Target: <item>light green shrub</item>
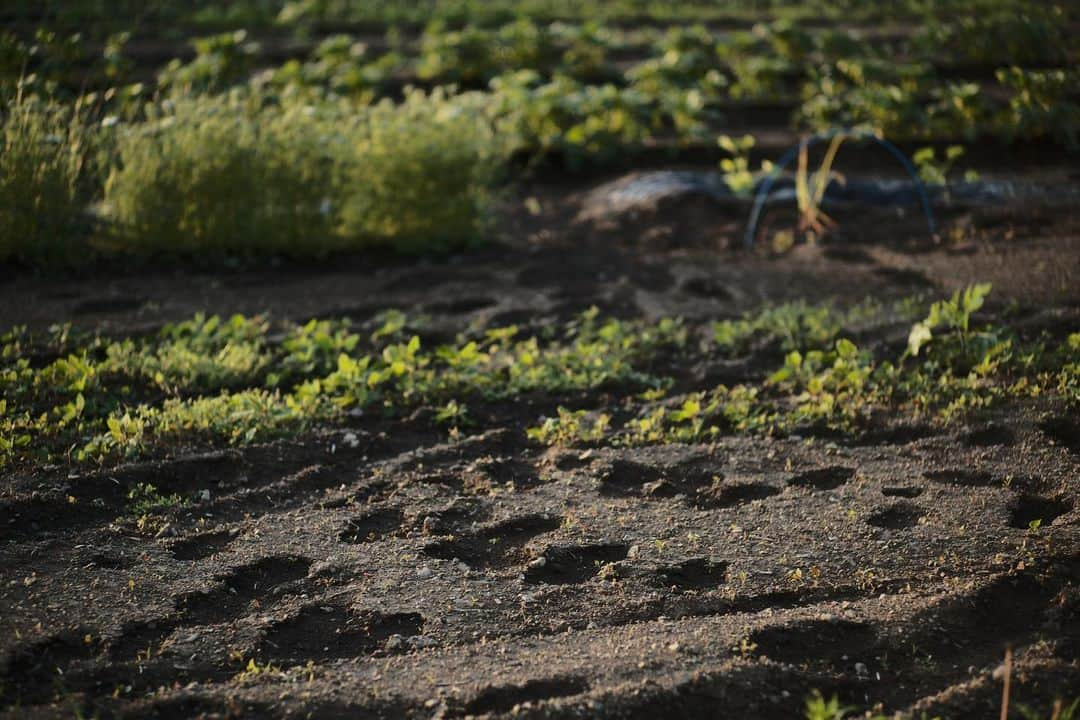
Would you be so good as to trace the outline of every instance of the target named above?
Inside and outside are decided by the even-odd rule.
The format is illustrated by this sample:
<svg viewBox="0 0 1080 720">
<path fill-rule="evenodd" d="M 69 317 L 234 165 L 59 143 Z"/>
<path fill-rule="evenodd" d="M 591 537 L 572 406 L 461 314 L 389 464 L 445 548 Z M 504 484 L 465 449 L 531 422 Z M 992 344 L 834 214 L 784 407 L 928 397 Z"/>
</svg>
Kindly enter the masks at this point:
<svg viewBox="0 0 1080 720">
<path fill-rule="evenodd" d="M 342 168 L 342 203 L 340 232 L 353 243 L 384 246 L 407 253 L 448 251 L 474 245 L 483 238 L 494 186 L 504 159 L 503 142 L 487 123 L 473 95 L 449 100 L 440 91 L 429 95 L 413 90 L 400 105 L 386 101 L 370 108 L 358 127 L 357 138 Z"/>
<path fill-rule="evenodd" d="M 17 259 L 36 263 L 69 262 L 74 261 L 71 251 L 80 240 L 79 230 L 85 205 L 80 188 L 89 140 L 89 133 L 78 109 L 30 98 L 20 97 L 10 104 L 0 119 L 0 260 Z"/>
<path fill-rule="evenodd" d="M 401 105 L 388 102 L 361 108 L 325 103 L 317 105 L 269 105 L 260 97 L 180 98 L 164 102 L 165 108 L 148 122 L 122 131 L 117 139 L 117 164 L 106 182 L 105 206 L 118 225 L 121 245 L 135 252 L 203 257 L 274 255 L 297 257 L 322 256 L 332 251 L 384 247 L 406 252 L 437 252 L 468 245 L 480 239 L 496 173 L 502 162 L 496 137 L 478 113 L 440 96 L 414 92 Z"/>
<path fill-rule="evenodd" d="M 105 190 L 106 207 L 118 224 L 124 248 L 135 252 L 207 258 L 267 254 L 319 256 L 333 248 L 331 213 L 327 209 L 333 186 L 330 145 L 322 140 L 320 122 L 296 110 L 248 109 L 238 102 L 220 98 L 188 98 L 166 101 L 166 110 L 146 123 L 124 129 L 117 138 L 117 167 L 110 173 Z"/>
</svg>

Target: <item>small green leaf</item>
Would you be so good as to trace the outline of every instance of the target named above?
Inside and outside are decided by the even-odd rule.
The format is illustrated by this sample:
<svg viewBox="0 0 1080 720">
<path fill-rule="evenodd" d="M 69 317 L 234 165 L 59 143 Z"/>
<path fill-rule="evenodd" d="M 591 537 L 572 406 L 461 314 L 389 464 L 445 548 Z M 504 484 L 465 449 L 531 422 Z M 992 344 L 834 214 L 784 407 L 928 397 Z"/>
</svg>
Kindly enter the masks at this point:
<svg viewBox="0 0 1080 720">
<path fill-rule="evenodd" d="M 921 348 L 932 339 L 932 333 L 930 327 L 925 323 L 921 322 L 913 325 L 908 337 L 908 350 L 912 356 L 918 356 Z"/>
</svg>

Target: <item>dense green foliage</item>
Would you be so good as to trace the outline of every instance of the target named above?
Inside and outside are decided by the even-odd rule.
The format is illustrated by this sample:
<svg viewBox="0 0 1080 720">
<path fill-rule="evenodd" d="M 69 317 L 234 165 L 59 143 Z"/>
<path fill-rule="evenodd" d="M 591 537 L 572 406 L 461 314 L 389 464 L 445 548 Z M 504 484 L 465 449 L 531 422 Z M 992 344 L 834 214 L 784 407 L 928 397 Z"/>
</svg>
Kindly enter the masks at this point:
<svg viewBox="0 0 1080 720">
<path fill-rule="evenodd" d="M 972 314 L 981 308 L 991 286 L 978 284 L 932 305 L 926 319 L 912 326 L 907 350 L 894 358 L 862 349 L 839 332 L 854 330 L 852 319 L 870 319 L 862 308 L 845 318 L 820 308 L 797 314 L 785 308 L 769 309 L 745 322 L 790 348 L 781 367 L 757 385 L 724 386 L 664 402 L 648 404 L 611 439 L 632 443 L 701 440 L 727 432 L 784 432 L 816 428 L 853 434 L 888 415 L 947 421 L 971 411 L 985 408 L 1006 399 L 1056 394 L 1074 406 L 1080 399 L 1076 392 L 1076 365 L 1080 348 L 1080 334 L 1074 333 L 1063 341 L 1049 342 L 1041 339 L 1025 343 L 1005 327 L 990 325 L 976 329 L 971 322 Z M 717 333 L 722 347 L 730 349 L 729 332 Z M 793 318 L 802 330 L 793 334 Z"/>
<path fill-rule="evenodd" d="M 329 153 L 318 145 L 311 123 L 294 112 L 257 111 L 249 113 L 222 100 L 175 100 L 168 110 L 144 123 L 120 128 L 117 140 L 117 163 L 105 186 L 105 198 L 110 214 L 119 222 L 126 246 L 136 251 L 211 257 L 226 254 L 278 253 L 302 247 L 307 255 L 325 253 L 332 225 L 328 214 L 320 213 L 320 204 L 331 195 L 331 174 L 325 171 Z"/>
<path fill-rule="evenodd" d="M 771 307 L 736 321 L 718 323 L 703 346 L 690 341 L 696 332 L 674 319 L 652 324 L 601 319 L 594 308 L 549 335 L 525 336 L 515 327 L 476 330 L 440 347 L 426 348 L 400 312 L 387 312 L 378 328 L 365 335 L 346 322 L 317 321 L 278 329 L 262 318 L 194 318 L 147 337 L 118 340 L 72 337 L 61 327 L 44 339 L 16 330 L 4 336 L 0 380 L 0 461 L 55 460 L 109 461 L 191 444 L 250 443 L 339 423 L 354 415 L 394 416 L 425 406 L 442 427 L 482 422 L 482 409 L 537 392 L 565 400 L 601 389 L 622 396 L 620 419 L 592 411 L 560 409 L 555 417 L 541 418 L 528 435 L 540 443 L 640 443 L 701 441 L 727 433 L 776 433 L 819 431 L 859 434 L 876 423 L 906 419 L 945 423 L 1004 401 L 1047 396 L 1073 407 L 1080 406 L 1080 335 L 1021 337 L 1006 327 L 975 321 L 990 288 L 979 284 L 922 310 L 916 298 L 889 307 L 870 303 L 847 309 L 799 304 Z M 677 381 L 654 368 L 715 357 L 739 357 L 781 349 L 783 360 L 752 383 L 703 389 L 682 388 L 672 396 Z M 898 353 L 891 344 L 861 347 L 849 338 L 871 328 L 877 333 L 910 327 L 908 346 Z M 44 351 L 59 357 L 35 371 L 30 358 Z"/>
<path fill-rule="evenodd" d="M 39 22 L 71 31 L 86 30 L 98 33 L 129 25 L 133 17 L 148 25 L 175 30 L 182 27 L 262 26 L 279 25 L 306 27 L 317 23 L 424 24 L 433 20 L 459 27 L 467 25 L 494 26 L 522 17 L 546 21 L 564 19 L 599 19 L 618 21 L 728 20 L 769 17 L 803 18 L 811 17 L 868 21 L 901 21 L 966 11 L 975 14 L 987 8 L 1024 7 L 1023 0 L 900 0 L 882 6 L 851 0 L 730 0 L 721 4 L 708 0 L 682 0 L 678 3 L 655 0 L 415 0 L 406 3 L 389 0 L 159 0 L 149 5 L 141 0 L 11 0 L 2 17 L 18 22 Z"/>
<path fill-rule="evenodd" d="M 79 236 L 79 227 L 84 215 L 86 199 L 82 185 L 91 137 L 84 130 L 78 110 L 34 98 L 25 98 L 14 102 L 0 124 L 0 259 L 12 257 L 39 262 L 70 262 L 71 240 Z"/>
<path fill-rule="evenodd" d="M 260 98 L 176 98 L 149 121 L 119 128 L 116 140 L 116 165 L 105 186 L 105 208 L 120 225 L 122 247 L 135 252 L 184 255 L 199 258 L 273 253 L 296 257 L 385 245 L 407 252 L 438 252 L 467 246 L 481 237 L 485 212 L 502 158 L 489 126 L 442 96 L 416 92 L 399 105 L 384 103 L 348 113 L 303 105 L 256 105 Z"/>
<path fill-rule="evenodd" d="M 850 2 L 659 3 L 648 0 L 573 3 L 557 0 L 521 3 L 432 0 L 422 3 L 359 3 L 342 0 L 158 3 L 131 27 L 111 27 L 102 3 L 87 0 L 14 8 L 12 30 L 0 33 L 0 110 L 5 138 L 0 170 L 0 258 L 43 264 L 82 261 L 89 246 L 98 252 L 207 258 L 267 256 L 322 257 L 329 253 L 384 246 L 413 254 L 469 247 L 485 237 L 487 210 L 511 159 L 553 159 L 572 169 L 624 159 L 644 149 L 712 149 L 728 115 L 751 103 L 774 105 L 801 131 L 859 127 L 898 141 L 1036 140 L 1080 148 L 1077 52 L 1066 30 L 1071 17 L 1065 5 L 980 0 L 977 13 L 950 0 L 902 3 L 885 11 Z M 749 192 L 758 175 L 749 168 L 751 145 L 730 143 L 725 176 L 740 192 Z M 797 22 L 804 15 L 904 19 L 907 28 L 818 27 Z M 318 22 L 363 22 L 365 35 L 320 35 Z M 150 41 L 186 58 L 150 61 L 133 46 Z M 721 30 L 691 20 L 754 18 L 757 24 Z M 617 18 L 652 18 L 652 24 L 616 23 Z"/>
</svg>

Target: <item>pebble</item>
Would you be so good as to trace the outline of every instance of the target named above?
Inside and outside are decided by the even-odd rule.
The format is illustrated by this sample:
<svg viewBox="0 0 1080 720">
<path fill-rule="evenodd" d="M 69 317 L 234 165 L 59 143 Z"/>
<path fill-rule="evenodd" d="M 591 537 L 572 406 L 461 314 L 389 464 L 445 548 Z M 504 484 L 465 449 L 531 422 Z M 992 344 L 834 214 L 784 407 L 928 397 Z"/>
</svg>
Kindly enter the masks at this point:
<svg viewBox="0 0 1080 720">
<path fill-rule="evenodd" d="M 357 448 L 360 444 L 359 438 L 356 434 L 352 432 L 347 432 L 344 436 L 342 440 L 344 444 L 352 448 Z"/>
<path fill-rule="evenodd" d="M 547 565 L 547 561 L 545 557 L 541 556 L 536 558 L 528 563 L 528 567 L 531 569 L 537 569 L 542 568 Z"/>
<path fill-rule="evenodd" d="M 432 647 L 438 644 L 438 641 L 433 638 L 425 636 L 421 636 L 412 636 L 407 639 L 408 644 L 414 648 L 418 649 Z"/>
<path fill-rule="evenodd" d="M 430 567 L 425 565 L 417 569 L 416 576 L 420 579 L 428 579 L 434 576 L 434 571 Z"/>
</svg>

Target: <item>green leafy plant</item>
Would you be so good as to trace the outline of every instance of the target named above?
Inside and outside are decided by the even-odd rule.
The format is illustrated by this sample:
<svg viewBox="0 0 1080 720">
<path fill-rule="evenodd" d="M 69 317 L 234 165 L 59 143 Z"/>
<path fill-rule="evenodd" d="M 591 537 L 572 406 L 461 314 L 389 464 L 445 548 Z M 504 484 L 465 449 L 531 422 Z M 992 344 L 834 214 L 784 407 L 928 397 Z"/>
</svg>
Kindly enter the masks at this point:
<svg viewBox="0 0 1080 720">
<path fill-rule="evenodd" d="M 908 352 L 913 356 L 918 356 L 921 349 L 933 339 L 933 331 L 939 327 L 959 331 L 961 341 L 967 341 L 971 315 L 982 307 L 993 286 L 988 283 L 970 286 L 962 290 L 957 290 L 949 300 L 934 302 L 926 319 L 913 326 L 908 339 Z"/>
<path fill-rule="evenodd" d="M 255 59 L 259 51 L 259 45 L 248 40 L 245 29 L 206 37 L 191 41 L 197 55 L 188 64 L 178 60 L 171 61 L 158 77 L 158 84 L 163 90 L 184 93 L 221 91 L 248 78 L 253 68 Z"/>
<path fill-rule="evenodd" d="M 158 513 L 162 511 L 182 506 L 184 502 L 183 498 L 178 494 L 165 495 L 159 492 L 153 484 L 145 483 L 137 483 L 127 494 L 129 512 L 137 517 Z"/>
<path fill-rule="evenodd" d="M 403 71 L 407 63 L 400 53 L 392 50 L 374 58 L 366 44 L 349 35 L 333 35 L 320 42 L 308 60 L 293 59 L 261 76 L 254 77 L 253 84 L 265 82 L 290 98 L 302 97 L 313 102 L 325 101 L 341 96 L 366 105 L 386 93 L 395 74 Z"/>
<path fill-rule="evenodd" d="M 572 411 L 559 406 L 556 417 L 545 418 L 539 426 L 527 429 L 526 434 L 529 439 L 546 445 L 562 445 L 587 444 L 602 441 L 610 423 L 610 416 L 603 414 L 591 414 L 582 410 Z"/>
<path fill-rule="evenodd" d="M 927 24 L 913 39 L 913 45 L 924 52 L 940 55 L 944 49 L 951 58 L 964 62 L 1035 64 L 1060 63 L 1068 60 L 1067 17 L 1063 6 L 1048 3 L 1044 5 L 1025 5 L 1015 8 L 1001 7 L 988 12 L 980 12 L 957 18 L 951 22 Z"/>
<path fill-rule="evenodd" d="M 839 700 L 835 695 L 826 701 L 820 692 L 815 691 L 806 699 L 805 716 L 808 720 L 843 720 L 855 709 L 841 704 Z"/>
<path fill-rule="evenodd" d="M 272 332 L 265 318 L 198 316 L 145 337 L 110 340 L 55 328 L 44 336 L 17 329 L 3 335 L 0 356 L 0 464 L 34 460 L 111 462 L 187 445 L 240 445 L 288 436 L 363 414 L 395 415 L 423 406 L 436 421 L 456 427 L 481 422 L 466 409 L 540 392 L 567 399 L 597 389 L 624 395 L 619 414 L 564 408 L 529 431 L 529 438 L 541 443 L 614 443 L 703 442 L 727 433 L 780 434 L 808 427 L 857 435 L 882 415 L 916 417 L 946 422 L 962 413 L 1008 399 L 1050 395 L 1080 406 L 1080 334 L 1022 342 L 1004 326 L 975 326 L 971 315 L 982 307 L 989 286 L 973 286 L 933 305 L 911 334 L 913 345 L 898 357 L 888 357 L 888 347 L 860 347 L 843 335 L 910 321 L 918 303 L 904 300 L 890 307 L 871 302 L 845 309 L 794 303 L 715 325 L 716 340 L 723 352 L 742 352 L 758 343 L 786 350 L 782 366 L 769 374 L 734 385 L 668 395 L 675 378 L 656 374 L 657 358 L 679 358 L 689 345 L 687 326 L 671 318 L 648 324 L 601 317 L 595 307 L 541 336 L 523 337 L 517 327 L 470 329 L 454 342 L 429 348 L 407 330 L 412 323 L 400 312 L 380 314 L 367 344 L 343 322 L 317 321 Z M 29 360 L 46 349 L 56 358 L 36 368 Z"/>
<path fill-rule="evenodd" d="M 340 355 L 350 353 L 356 348 L 360 338 L 349 330 L 349 323 L 345 321 L 313 320 L 291 329 L 281 344 L 284 355 L 267 376 L 266 384 L 271 387 L 280 386 L 299 379 L 327 373 L 334 367 Z"/>
<path fill-rule="evenodd" d="M 634 89 L 649 96 L 659 96 L 676 89 L 698 91 L 708 98 L 719 98 L 728 83 L 727 77 L 723 74 L 720 59 L 716 51 L 717 42 L 713 34 L 701 25 L 687 28 L 675 27 L 669 29 L 654 42 L 651 49 L 653 56 L 630 68 L 626 73 L 626 78 Z"/>
<path fill-rule="evenodd" d="M 842 330 L 854 331 L 891 323 L 912 321 L 922 310 L 918 297 L 910 297 L 887 305 L 871 299 L 848 308 L 839 307 L 829 303 L 813 305 L 803 301 L 795 301 L 766 307 L 757 312 L 745 314 L 742 318 L 718 321 L 712 325 L 713 342 L 726 354 L 746 353 L 755 344 L 778 344 L 781 350 L 788 352 L 795 350 L 823 349 L 833 344 Z"/>
<path fill-rule="evenodd" d="M 612 160 L 621 153 L 639 148 L 650 135 L 654 122 L 655 107 L 646 96 L 631 88 L 620 88 L 612 84 L 586 85 L 561 74 L 546 82 L 534 71 L 526 70 L 498 77 L 492 81 L 493 95 L 488 110 L 500 132 L 512 145 L 516 151 L 532 153 L 562 152 L 571 168 L 581 167 L 586 161 L 601 162 Z"/>
<path fill-rule="evenodd" d="M 219 316 L 206 317 L 200 313 L 191 320 L 166 326 L 154 340 L 139 345 L 130 340 L 114 343 L 105 348 L 106 360 L 99 368 L 99 372 L 116 373 L 135 379 L 147 380 L 166 390 L 215 390 L 252 383 L 260 374 L 269 361 L 262 344 L 268 326 L 261 318 L 249 319 L 237 314 L 223 322 Z"/>
<path fill-rule="evenodd" d="M 463 427 L 471 424 L 467 406 L 453 399 L 451 399 L 436 412 L 435 419 L 437 423 L 451 427 Z"/>
<path fill-rule="evenodd" d="M 929 185 L 945 186 L 948 182 L 948 177 L 958 159 L 964 155 L 964 146 L 954 145 L 946 148 L 942 157 L 938 158 L 935 149 L 931 147 L 919 148 L 912 156 L 912 161 L 918 170 L 919 175 L 923 182 Z M 978 178 L 978 173 L 972 170 L 967 170 L 963 176 L 965 181 L 974 183 Z"/>
<path fill-rule="evenodd" d="M 749 155 L 755 144 L 755 138 L 749 134 L 737 139 L 724 134 L 718 138 L 718 145 L 731 156 L 720 160 L 720 167 L 723 173 L 722 177 L 733 194 L 744 197 L 750 194 L 761 176 L 767 174 L 772 171 L 773 167 L 772 163 L 766 160 L 762 161 L 760 171 L 755 173 L 750 170 Z"/>
<path fill-rule="evenodd" d="M 1074 150 L 1080 146 L 1080 105 L 1069 92 L 1077 86 L 1078 77 L 1075 70 L 1025 70 L 1016 66 L 997 70 L 997 79 L 1012 92 L 1007 109 L 1002 112 L 999 122 L 1006 134 L 1011 137 L 1028 138 L 1052 138 Z"/>
</svg>

